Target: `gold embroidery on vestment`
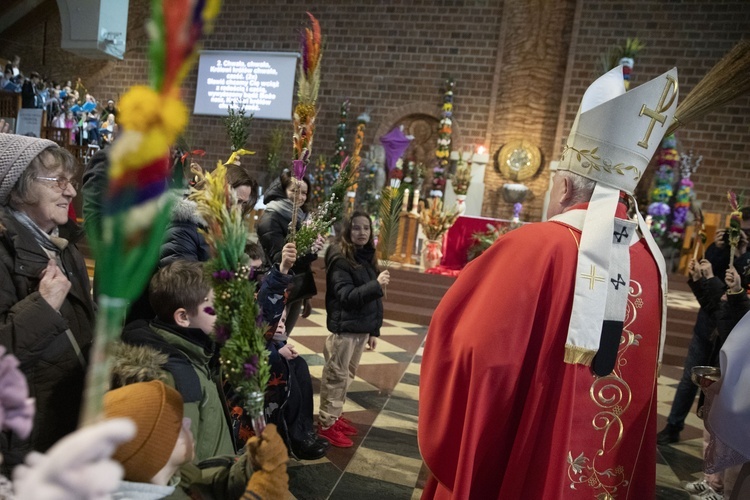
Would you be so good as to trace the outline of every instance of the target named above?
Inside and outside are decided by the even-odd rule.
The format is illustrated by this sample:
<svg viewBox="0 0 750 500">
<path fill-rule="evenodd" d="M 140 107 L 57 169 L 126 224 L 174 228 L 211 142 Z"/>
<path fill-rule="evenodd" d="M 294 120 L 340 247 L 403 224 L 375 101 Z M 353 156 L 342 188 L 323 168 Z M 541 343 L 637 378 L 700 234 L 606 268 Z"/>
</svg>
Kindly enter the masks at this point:
<svg viewBox="0 0 750 500">
<path fill-rule="evenodd" d="M 595 265 L 591 265 L 590 274 L 581 273 L 580 278 L 589 280 L 589 290 L 593 290 L 596 282 L 604 282 L 606 277 L 596 275 L 596 269 Z"/>
<path fill-rule="evenodd" d="M 625 355 L 630 348 L 638 346 L 642 336 L 631 331 L 630 327 L 636 320 L 638 311 L 643 305 L 643 287 L 635 280 L 631 279 L 625 319 L 615 367 L 612 373 L 605 377 L 595 377 L 589 391 L 592 402 L 601 410 L 594 417 L 591 422 L 594 429 L 602 433 L 601 447 L 594 453 L 593 458 L 587 457 L 583 451 L 575 458 L 570 450 L 567 459 L 570 488 L 575 490 L 579 487 L 587 487 L 592 489 L 597 500 L 615 500 L 620 489 L 628 488 L 630 481 L 626 479 L 625 467 L 621 465 L 603 470 L 598 469 L 596 463 L 598 458 L 604 456 L 618 446 L 622 439 L 624 431 L 622 417 L 629 409 L 632 399 L 632 390 L 622 377 L 621 370 L 628 362 Z"/>
</svg>

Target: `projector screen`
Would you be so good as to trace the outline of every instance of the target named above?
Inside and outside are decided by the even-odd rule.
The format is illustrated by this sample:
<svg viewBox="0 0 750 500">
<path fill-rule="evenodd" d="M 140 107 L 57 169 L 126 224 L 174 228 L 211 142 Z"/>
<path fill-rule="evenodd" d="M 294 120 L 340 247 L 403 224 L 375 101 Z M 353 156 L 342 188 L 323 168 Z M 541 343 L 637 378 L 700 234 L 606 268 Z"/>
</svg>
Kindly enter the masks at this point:
<svg viewBox="0 0 750 500">
<path fill-rule="evenodd" d="M 296 65 L 299 54 L 293 53 L 223 51 L 201 51 L 199 61 L 197 86 L 193 113 L 197 115 L 207 115 L 226 116 L 230 107 L 238 108 L 243 104 L 248 116 L 251 112 L 255 118 L 261 118 L 279 120 L 291 120 Z"/>
</svg>

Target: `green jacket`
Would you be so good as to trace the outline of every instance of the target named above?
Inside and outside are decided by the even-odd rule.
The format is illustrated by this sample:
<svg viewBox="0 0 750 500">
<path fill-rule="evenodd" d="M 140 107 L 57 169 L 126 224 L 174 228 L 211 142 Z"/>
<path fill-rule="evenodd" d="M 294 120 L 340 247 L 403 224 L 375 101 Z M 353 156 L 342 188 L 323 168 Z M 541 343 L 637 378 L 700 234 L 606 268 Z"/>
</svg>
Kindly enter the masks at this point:
<svg viewBox="0 0 750 500">
<path fill-rule="evenodd" d="M 184 416 L 191 418 L 191 429 L 196 445 L 195 449 L 197 461 L 223 455 L 234 455 L 236 451 L 233 442 L 229 412 L 223 392 L 219 361 L 215 345 L 208 336 L 198 329 L 183 328 L 156 320 L 150 322 L 136 321 L 126 326 L 122 335 L 123 342 L 132 345 L 146 345 L 168 355 L 169 359 L 165 366 L 164 381 L 179 391 L 184 399 Z"/>
</svg>

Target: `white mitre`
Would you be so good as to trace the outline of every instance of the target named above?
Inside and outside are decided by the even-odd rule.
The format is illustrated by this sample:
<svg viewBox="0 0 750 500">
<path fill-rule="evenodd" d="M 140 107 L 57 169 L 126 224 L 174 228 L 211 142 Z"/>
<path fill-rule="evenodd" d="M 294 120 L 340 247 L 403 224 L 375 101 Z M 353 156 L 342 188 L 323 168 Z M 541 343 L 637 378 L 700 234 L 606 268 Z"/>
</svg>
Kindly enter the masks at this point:
<svg viewBox="0 0 750 500">
<path fill-rule="evenodd" d="M 595 80 L 585 93 L 557 169 L 568 170 L 597 182 L 587 210 L 566 212 L 554 218 L 579 227 L 582 231 L 577 268 L 574 302 L 566 345 L 565 362 L 591 366 L 597 374 L 603 376 L 611 372 L 614 367 L 626 312 L 630 279 L 629 247 L 640 237 L 645 239 L 660 269 L 662 277 L 662 341 L 660 347 L 660 358 L 663 351 L 666 303 L 665 297 L 666 277 L 663 258 L 640 215 L 633 221 L 614 218 L 621 191 L 631 196 L 672 120 L 677 104 L 678 89 L 676 68 L 626 93 L 621 65 Z"/>
</svg>

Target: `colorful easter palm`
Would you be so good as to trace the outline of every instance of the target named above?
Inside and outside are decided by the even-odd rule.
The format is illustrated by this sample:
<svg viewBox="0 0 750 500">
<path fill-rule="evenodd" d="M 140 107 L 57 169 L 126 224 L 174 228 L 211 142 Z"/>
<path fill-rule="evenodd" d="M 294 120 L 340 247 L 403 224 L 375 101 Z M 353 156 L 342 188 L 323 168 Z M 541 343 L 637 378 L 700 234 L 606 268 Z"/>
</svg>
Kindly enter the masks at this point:
<svg viewBox="0 0 750 500">
<path fill-rule="evenodd" d="M 236 203 L 236 196 L 226 181 L 226 167 L 220 163 L 212 173 L 206 173 L 202 180 L 203 188 L 192 192 L 189 198 L 197 203 L 199 213 L 206 222 L 205 238 L 211 250 L 212 258 L 205 266 L 214 291 L 214 312 L 217 316 L 214 331 L 215 340 L 221 345 L 221 362 L 224 373 L 235 391 L 242 395 L 256 434 L 260 435 L 265 425 L 263 414 L 264 394 L 270 375 L 264 330 L 257 321 L 259 310 L 255 297 L 254 270 L 249 267 L 249 259 L 244 252 L 248 232 L 243 220 L 241 207 Z"/>
<path fill-rule="evenodd" d="M 149 24 L 150 86 L 134 86 L 121 98 L 118 117 L 124 131 L 110 149 L 108 183 L 104 201 L 101 227 L 90 227 L 88 236 L 97 264 L 99 292 L 99 308 L 82 413 L 82 425 L 101 419 L 103 394 L 108 390 L 112 345 L 120 335 L 128 304 L 139 296 L 146 285 L 158 257 L 159 249 L 169 217 L 168 180 L 170 176 L 170 147 L 188 124 L 188 111 L 180 99 L 180 84 L 195 60 L 198 40 L 219 12 L 220 0 L 152 0 L 152 18 Z"/>
</svg>

